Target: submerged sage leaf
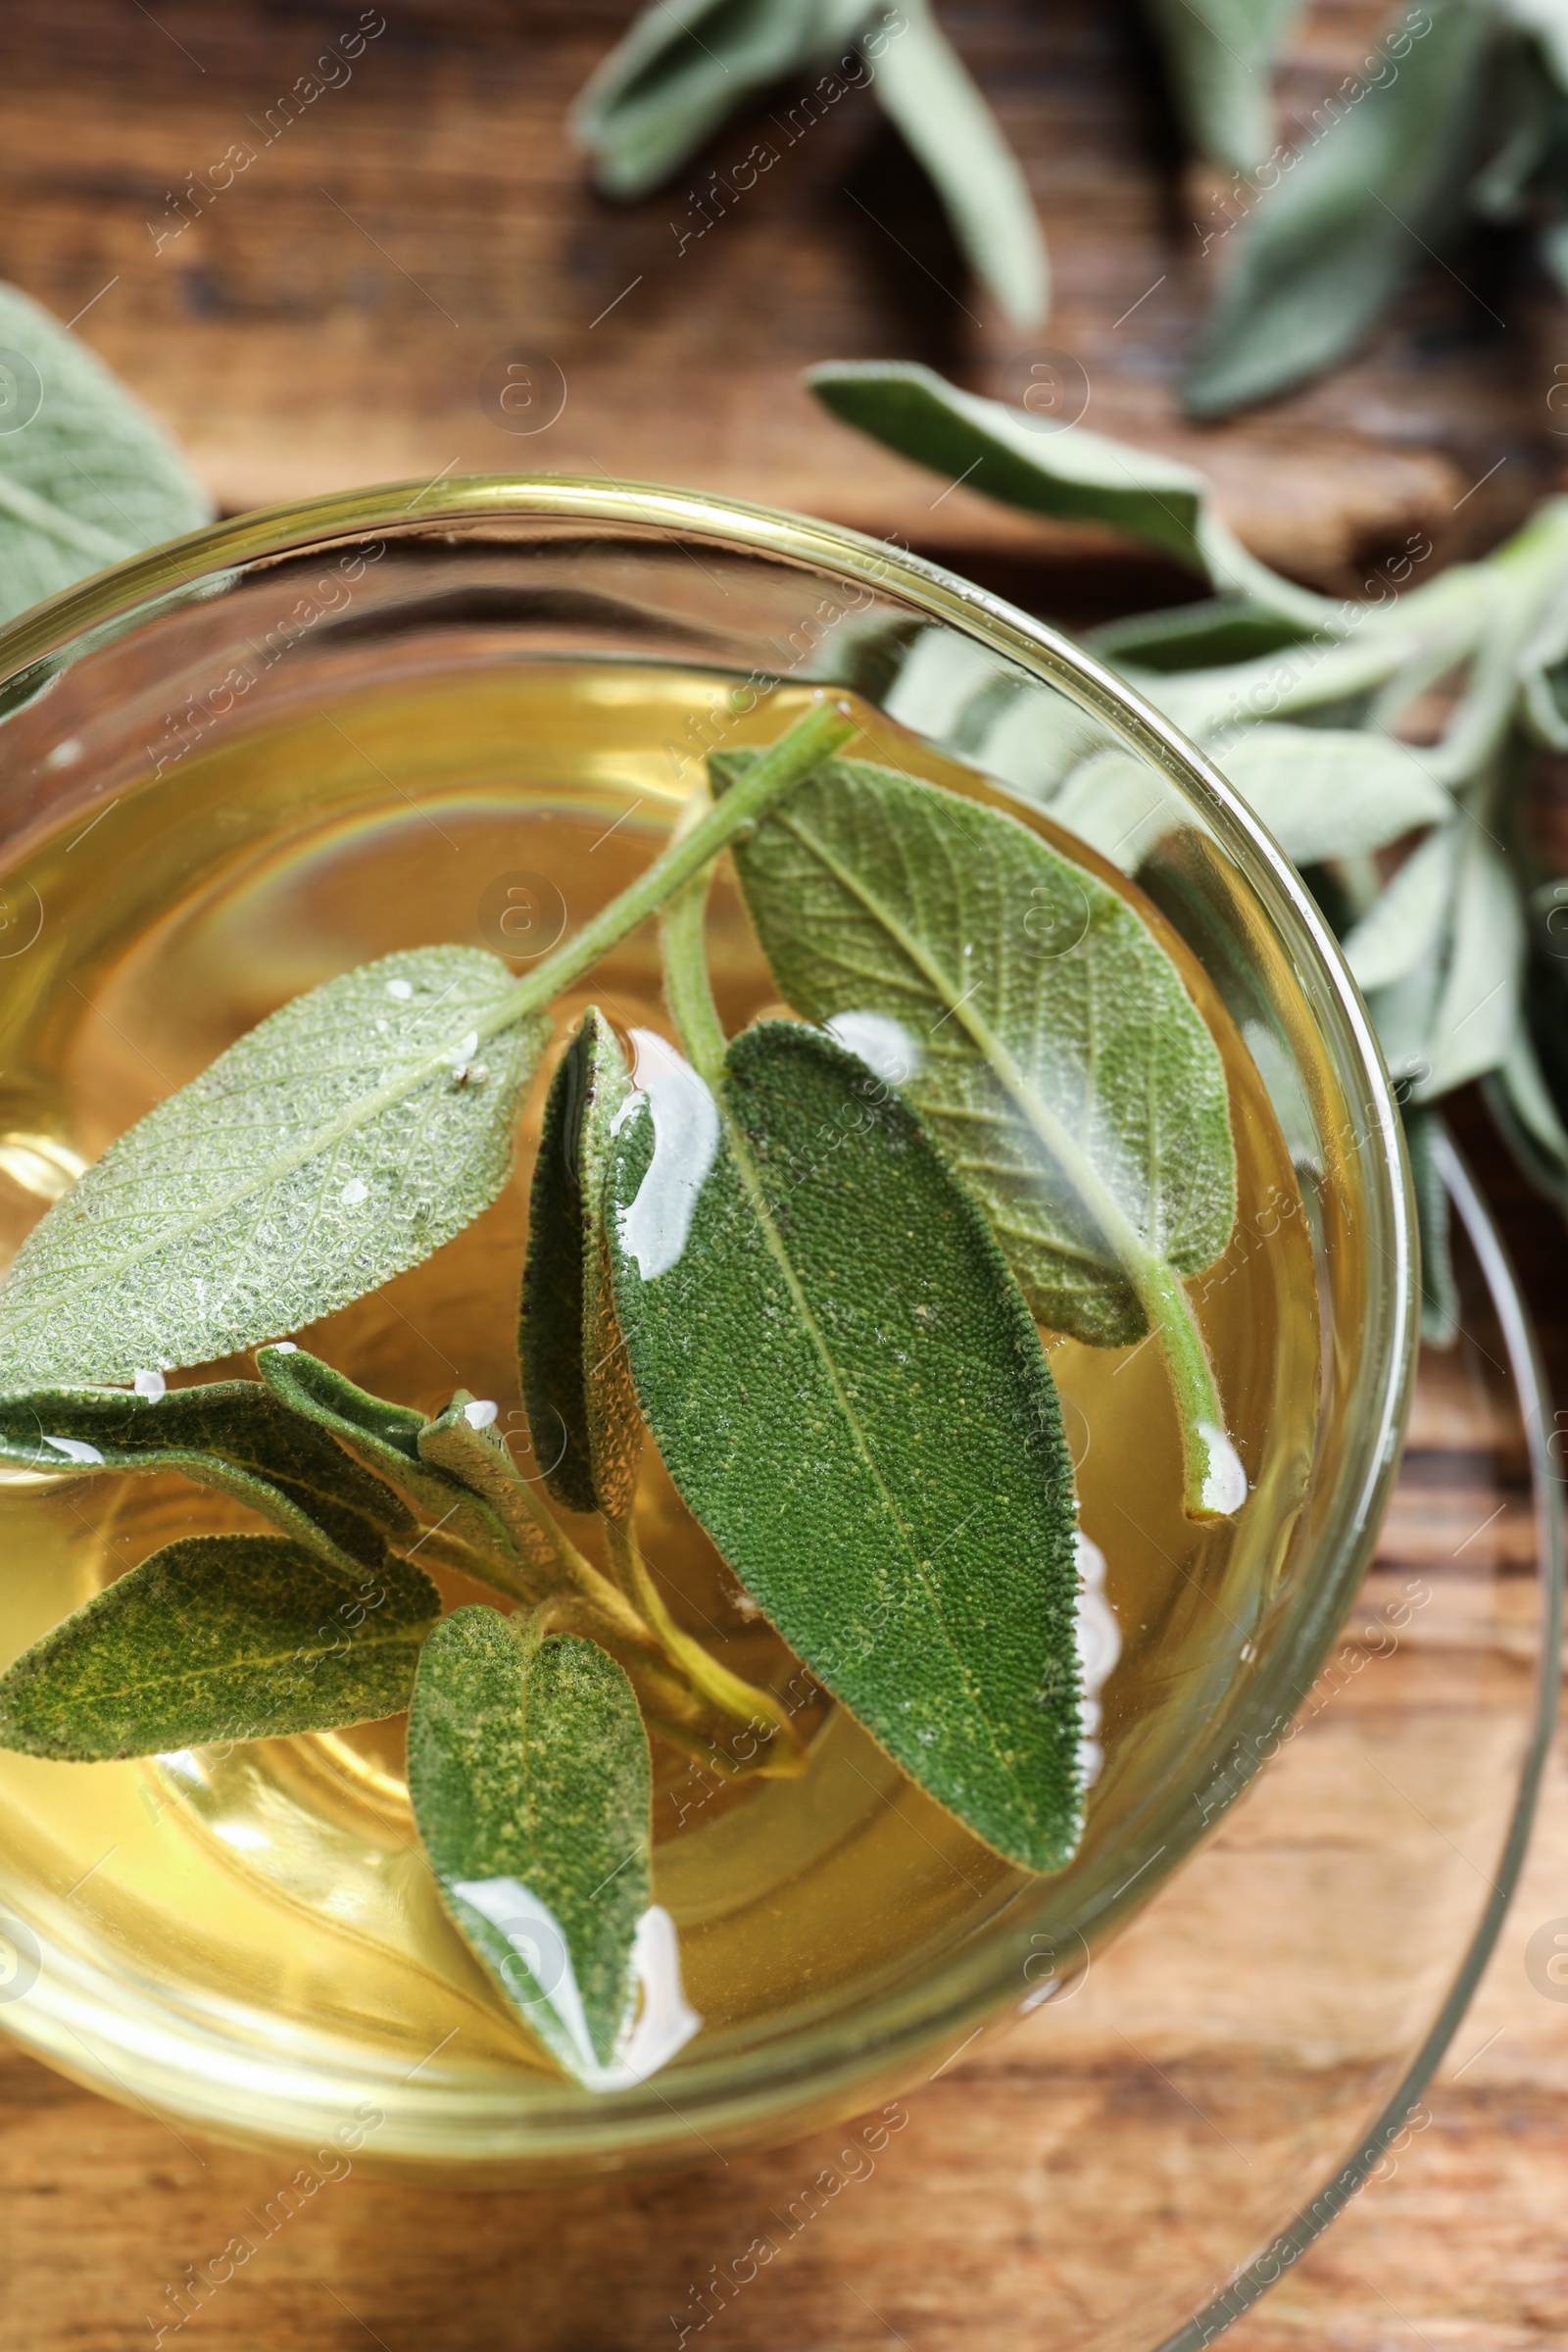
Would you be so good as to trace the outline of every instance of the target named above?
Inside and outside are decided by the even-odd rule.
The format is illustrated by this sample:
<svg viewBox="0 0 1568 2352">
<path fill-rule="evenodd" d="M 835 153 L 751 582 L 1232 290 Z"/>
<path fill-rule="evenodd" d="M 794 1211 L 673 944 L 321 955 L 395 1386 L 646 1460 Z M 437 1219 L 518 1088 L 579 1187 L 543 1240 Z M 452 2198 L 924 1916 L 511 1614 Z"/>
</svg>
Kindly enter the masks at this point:
<svg viewBox="0 0 1568 2352">
<path fill-rule="evenodd" d="M 1154 932 L 1115 890 L 1052 850 L 1021 823 L 914 779 L 861 762 L 831 761 L 734 852 L 744 896 L 771 969 L 787 1002 L 873 1060 L 920 1111 L 988 1214 L 1035 1314 L 1091 1345 L 1125 1345 L 1147 1329 L 1146 1310 L 1108 1228 L 1130 1228 L 1139 1246 L 1182 1276 L 1202 1270 L 1225 1250 L 1234 1224 L 1236 1178 L 1224 1066 L 1212 1037 Z M 739 752 L 710 762 L 719 790 L 751 758 Z"/>
<path fill-rule="evenodd" d="M 0 1396 L 0 1460 L 38 1471 L 78 1475 L 174 1472 L 246 1504 L 345 1577 L 356 1579 L 381 1562 L 388 1543 L 403 1544 L 416 1533 L 416 1520 L 397 1495 L 317 1428 L 294 1417 L 261 1383 L 230 1382 L 171 1391 L 156 1398 L 100 1389 L 52 1388 Z"/>
<path fill-rule="evenodd" d="M 660 1157 L 680 1142 L 644 1095 L 616 1137 L 611 1221 L 616 1297 L 641 1403 L 677 1489 L 747 1589 L 814 1673 L 913 1779 L 997 1851 L 1029 1870 L 1056 1870 L 1072 1855 L 1080 1830 L 1072 1479 L 1053 1382 L 1028 1312 L 983 1217 L 917 1120 L 854 1055 L 793 1022 L 753 1028 L 731 1046 L 717 1092 L 718 1127 L 679 1252 L 631 1249 L 639 1203 L 660 1182 Z"/>
<path fill-rule="evenodd" d="M 489 1038 L 483 1062 L 472 1060 L 475 1017 L 492 1012 L 514 987 L 508 966 L 482 951 L 441 947 L 398 954 L 331 980 L 275 1012 L 121 1138 L 28 1235 L 0 1289 L 0 1383 L 13 1388 L 62 1380 L 128 1380 L 137 1367 L 196 1364 L 238 1350 L 329 1313 L 427 1257 L 494 1200 L 510 1168 L 516 1109 L 550 1030 L 543 1015 L 520 1018 Z"/>
<path fill-rule="evenodd" d="M 247 1740 L 335 1728 L 398 1713 L 408 1702 L 418 1654 L 439 1613 L 440 1599 L 432 1583 L 411 1564 L 391 1558 L 352 1589 L 299 1544 L 278 1537 L 204 1536 L 173 1543 L 134 1568 L 45 1636 L 0 1678 L 0 1745 L 49 1757 L 93 1760 L 161 1752 L 219 1740 Z"/>
<path fill-rule="evenodd" d="M 0 446 L 0 619 L 6 619 L 102 567 L 212 521 L 212 502 L 164 429 L 83 342 L 17 288 L 0 283 L 0 345 L 13 385 Z"/>
<path fill-rule="evenodd" d="M 1262 193 L 1237 233 L 1238 248 L 1184 390 L 1188 407 L 1197 416 L 1217 416 L 1294 385 L 1351 353 L 1386 312 L 1390 301 L 1459 210 L 1473 166 L 1472 135 L 1485 81 L 1480 65 L 1492 23 L 1490 12 L 1473 0 L 1425 0 L 1426 28 L 1406 46 L 1394 71 L 1367 86 L 1319 138 L 1302 146 L 1274 185 Z"/>
<path fill-rule="evenodd" d="M 651 1768 L 647 1740 L 631 1687 L 617 1665 L 590 1642 L 568 1637 L 539 1640 L 537 1630 L 486 1607 L 465 1607 L 443 1621 L 421 1658 L 409 1726 L 409 1787 L 418 1828 L 448 1910 L 510 2004 L 567 2072 L 595 2090 L 638 2080 L 673 2055 L 699 2022 L 683 2004 L 668 1916 L 651 1906 Z M 661 2047 L 635 2047 L 639 1946 L 666 1963 L 645 1973 L 645 2022 L 663 2029 Z"/>
<path fill-rule="evenodd" d="M 256 1363 L 268 1388 L 291 1412 L 332 1434 L 373 1472 L 465 1541 L 481 1545 L 506 1539 L 499 1520 L 456 1478 L 421 1457 L 418 1440 L 431 1423 L 425 1414 L 369 1394 L 307 1351 L 287 1344 L 257 1349 Z"/>
<path fill-rule="evenodd" d="M 536 1459 L 551 1494 L 567 1509 L 623 1519 L 632 1505 L 643 1429 L 614 1313 L 602 1204 L 613 1124 L 630 1088 L 621 1051 L 604 1015 L 591 1006 L 551 1083 L 533 1176 L 519 1337 L 523 1393 Z"/>
</svg>

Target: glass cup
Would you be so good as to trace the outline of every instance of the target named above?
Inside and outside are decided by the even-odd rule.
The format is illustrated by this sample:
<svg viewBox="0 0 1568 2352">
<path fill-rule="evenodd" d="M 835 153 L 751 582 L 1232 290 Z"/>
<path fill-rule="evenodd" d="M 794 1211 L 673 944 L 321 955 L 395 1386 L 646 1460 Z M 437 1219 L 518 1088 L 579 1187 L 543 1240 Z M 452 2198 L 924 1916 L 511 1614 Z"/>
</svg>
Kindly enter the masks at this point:
<svg viewBox="0 0 1568 2352">
<path fill-rule="evenodd" d="M 891 2094 L 988 2024 L 1069 1995 L 1094 1957 L 1226 1817 L 1311 1689 L 1362 1581 L 1397 1463 L 1414 1355 L 1412 1217 L 1396 1109 L 1366 1015 L 1310 895 L 1214 767 L 1080 648 L 1004 603 L 901 551 L 814 521 L 681 492 L 558 477 L 504 477 L 345 495 L 228 523 L 124 564 L 53 601 L 0 634 L 5 770 L 0 947 L 32 1055 L 6 1098 L 0 1158 L 11 1243 L 112 1136 L 266 1012 L 329 973 L 398 946 L 464 937 L 526 964 L 591 909 L 584 858 L 564 889 L 549 827 L 592 822 L 608 861 L 658 847 L 706 757 L 821 687 L 847 693 L 902 759 L 956 761 L 975 792 L 1136 884 L 1189 952 L 1270 1110 L 1286 1180 L 1250 1206 L 1203 1305 L 1250 1415 L 1252 1498 L 1239 1520 L 1174 1553 L 1159 1624 L 1122 1623 L 1123 1662 L 1104 1692 L 1103 1764 L 1078 1858 L 1050 1880 L 994 1864 L 913 1792 L 841 1710 L 814 1725 L 810 1820 L 766 1782 L 706 1819 L 665 1814 L 655 1886 L 689 1940 L 711 2029 L 645 2085 L 588 2095 L 537 2062 L 446 1924 L 414 1838 L 394 1742 L 327 1737 L 91 1767 L 0 1756 L 0 1905 L 15 1963 L 0 2023 L 65 2071 L 191 2128 L 248 2144 L 313 2147 L 367 2111 L 362 2167 L 477 2185 L 678 2163 L 777 2140 Z M 179 1495 L 123 1512 L 94 1490 L 83 1532 L 46 1574 L 19 1577 L 3 1633 L 13 1655 L 188 1507 Z M 1061 1376 L 1087 1514 L 1115 1503 L 1094 1450 L 1098 1404 L 1136 1349 Z M 1226 1324 L 1228 1298 L 1294 1284 L 1297 1312 L 1277 1342 Z M 790 1890 L 810 1870 L 837 1884 L 844 1933 L 825 1941 L 793 1914 Z M 1102 1534 L 1114 1601 L 1128 1538 Z M 400 1293 L 356 1330 L 386 1337 Z"/>
</svg>

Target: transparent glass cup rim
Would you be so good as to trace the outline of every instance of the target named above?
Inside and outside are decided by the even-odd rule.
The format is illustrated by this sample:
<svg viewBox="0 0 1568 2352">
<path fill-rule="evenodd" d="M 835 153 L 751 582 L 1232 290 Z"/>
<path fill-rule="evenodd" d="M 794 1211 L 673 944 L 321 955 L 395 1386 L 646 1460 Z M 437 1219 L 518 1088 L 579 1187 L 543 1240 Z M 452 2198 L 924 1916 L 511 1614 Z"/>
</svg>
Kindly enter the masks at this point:
<svg viewBox="0 0 1568 2352">
<path fill-rule="evenodd" d="M 347 492 L 242 516 L 136 557 L 56 597 L 0 630 L 0 692 L 11 705 L 80 656 L 288 559 L 366 539 L 436 542 L 494 524 L 573 525 L 604 536 L 620 530 L 641 540 L 694 538 L 887 595 L 930 622 L 967 636 L 1020 672 L 1065 694 L 1173 783 L 1289 944 L 1332 1045 L 1341 1080 L 1364 1118 L 1358 1181 L 1381 1209 L 1384 1235 L 1374 1358 L 1357 1376 L 1356 1418 L 1346 1446 L 1347 1487 L 1336 1524 L 1375 1523 L 1397 1458 L 1415 1354 L 1413 1215 L 1396 1108 L 1371 1024 L 1328 926 L 1293 867 L 1212 763 L 1138 695 L 1071 641 L 982 589 L 903 549 L 810 518 L 700 493 L 602 479 L 537 475 L 472 477 Z M 1257 1692 L 1258 1717 L 1282 1703 L 1283 1683 Z M 977 2003 L 982 1972 L 962 1971 L 964 2007 Z"/>
</svg>

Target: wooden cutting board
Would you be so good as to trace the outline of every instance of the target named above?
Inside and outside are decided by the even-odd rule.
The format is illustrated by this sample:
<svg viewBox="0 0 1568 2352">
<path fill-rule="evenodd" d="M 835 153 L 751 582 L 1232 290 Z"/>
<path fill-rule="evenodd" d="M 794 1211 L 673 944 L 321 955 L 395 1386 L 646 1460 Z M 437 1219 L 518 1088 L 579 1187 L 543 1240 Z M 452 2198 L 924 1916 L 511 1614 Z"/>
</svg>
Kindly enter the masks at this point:
<svg viewBox="0 0 1568 2352">
<path fill-rule="evenodd" d="M 1084 623 L 1181 589 L 1101 534 L 1032 524 L 874 451 L 822 416 L 799 387 L 799 369 L 821 357 L 912 356 L 985 391 L 1000 389 L 1020 343 L 964 281 L 940 215 L 864 95 L 849 97 L 703 235 L 692 193 L 749 150 L 757 128 L 739 121 L 672 192 L 622 211 L 588 194 L 562 126 L 566 102 L 630 13 L 610 1 L 397 0 L 350 67 L 316 65 L 360 21 L 354 8 L 54 0 L 0 23 L 0 270 L 83 333 L 171 425 L 228 511 L 377 480 L 537 467 L 678 481 L 806 510 L 906 540 L 1033 607 Z M 1386 547 L 1419 526 L 1448 555 L 1491 545 L 1559 474 L 1551 392 L 1563 319 L 1528 262 L 1494 242 L 1428 272 L 1363 359 L 1324 384 L 1217 429 L 1182 423 L 1174 390 L 1225 241 L 1200 249 L 1224 189 L 1179 164 L 1133 9 L 1093 0 L 976 0 L 942 12 L 1024 158 L 1053 244 L 1058 302 L 1038 345 L 1067 353 L 1088 374 L 1093 425 L 1187 456 L 1210 470 L 1228 520 L 1272 564 L 1347 593 Z M 1568 2341 L 1568 2007 L 1541 1999 L 1522 1967 L 1530 1931 L 1568 1908 L 1568 1772 L 1558 1756 L 1527 1882 L 1418 2143 L 1232 2338 L 1240 2352 L 1314 2346 L 1493 2352 Z M 542 2202 L 444 2197 L 346 2183 L 187 2331 L 216 2350 L 539 2346 L 565 2352 L 663 2342 L 669 2308 L 729 2243 L 678 2181 L 578 2189 Z M 1034 2055 L 1016 2042 L 981 2072 L 960 2065 L 928 2089 L 896 2160 L 711 2339 L 739 2352 L 823 2345 L 1038 2346 L 1050 2339 L 1000 2154 L 1028 2123 Z M 5 2341 L 43 2352 L 110 2352 L 148 2342 L 147 2305 L 277 2187 L 275 2163 L 183 2146 L 151 2117 L 103 2103 L 15 2053 L 1 2058 Z M 1568 1400 L 1568 1288 L 1561 1224 L 1524 1192 L 1474 1118 L 1466 1135 L 1502 1210 Z M 1281 95 L 1300 119 L 1363 57 L 1382 11 L 1359 0 L 1317 0 L 1305 11 Z M 565 407 L 541 432 L 507 430 L 496 374 L 520 351 L 546 355 L 564 377 Z M 1085 2084 L 1099 2114 L 1135 2132 L 1140 2080 L 1132 2067 Z M 744 2195 L 762 2202 L 824 2159 L 813 2143 L 753 2167 Z M 311 74 L 338 84 L 289 108 L 283 98 Z"/>
</svg>

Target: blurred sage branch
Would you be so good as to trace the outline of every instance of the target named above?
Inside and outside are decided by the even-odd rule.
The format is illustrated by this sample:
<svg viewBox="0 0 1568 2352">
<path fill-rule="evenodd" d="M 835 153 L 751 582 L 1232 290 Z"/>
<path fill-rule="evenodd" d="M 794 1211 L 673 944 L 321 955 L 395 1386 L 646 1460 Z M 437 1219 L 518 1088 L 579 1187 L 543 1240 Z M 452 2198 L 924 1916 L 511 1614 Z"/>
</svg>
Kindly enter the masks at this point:
<svg viewBox="0 0 1568 2352">
<path fill-rule="evenodd" d="M 1020 330 L 1037 325 L 1050 306 L 1046 245 L 1021 168 L 957 54 L 939 27 L 925 0 L 655 0 L 584 87 L 571 114 L 572 132 L 592 158 L 596 184 L 607 196 L 639 198 L 671 178 L 730 115 L 778 87 L 783 93 L 784 114 L 767 117 L 788 150 L 850 90 L 869 86 L 937 189 L 965 261 Z M 780 149 L 764 131 L 743 163 L 751 185 L 779 160 Z M 714 172 L 700 196 L 721 214 L 736 192 Z"/>
<path fill-rule="evenodd" d="M 1336 932 L 1371 1012 L 1407 1122 L 1422 1212 L 1428 1335 L 1452 1336 L 1453 1293 L 1429 1167 L 1436 1103 L 1478 1078 L 1516 1152 L 1537 1181 L 1568 1209 L 1568 883 L 1551 879 L 1530 848 L 1523 802 L 1541 754 L 1568 751 L 1568 498 L 1547 500 L 1518 534 L 1485 560 L 1435 571 L 1433 542 L 1419 530 L 1365 582 L 1365 600 L 1329 600 L 1282 579 L 1238 547 L 1209 511 L 1205 478 L 1172 460 L 1084 430 L 1046 432 L 1025 412 L 966 394 L 925 368 L 900 363 L 834 363 L 811 369 L 807 381 L 834 415 L 907 458 L 1017 508 L 1110 524 L 1182 563 L 1214 593 L 1200 601 L 1097 629 L 1088 644 L 1207 753 L 1302 871 Z M 965 641 L 935 630 L 908 653 L 944 743 L 1134 871 L 1151 836 L 1138 815 L 1148 777 L 1126 757 L 1073 737 L 1059 696 L 979 672 Z M 901 680 L 901 715 L 922 724 Z"/>
</svg>

